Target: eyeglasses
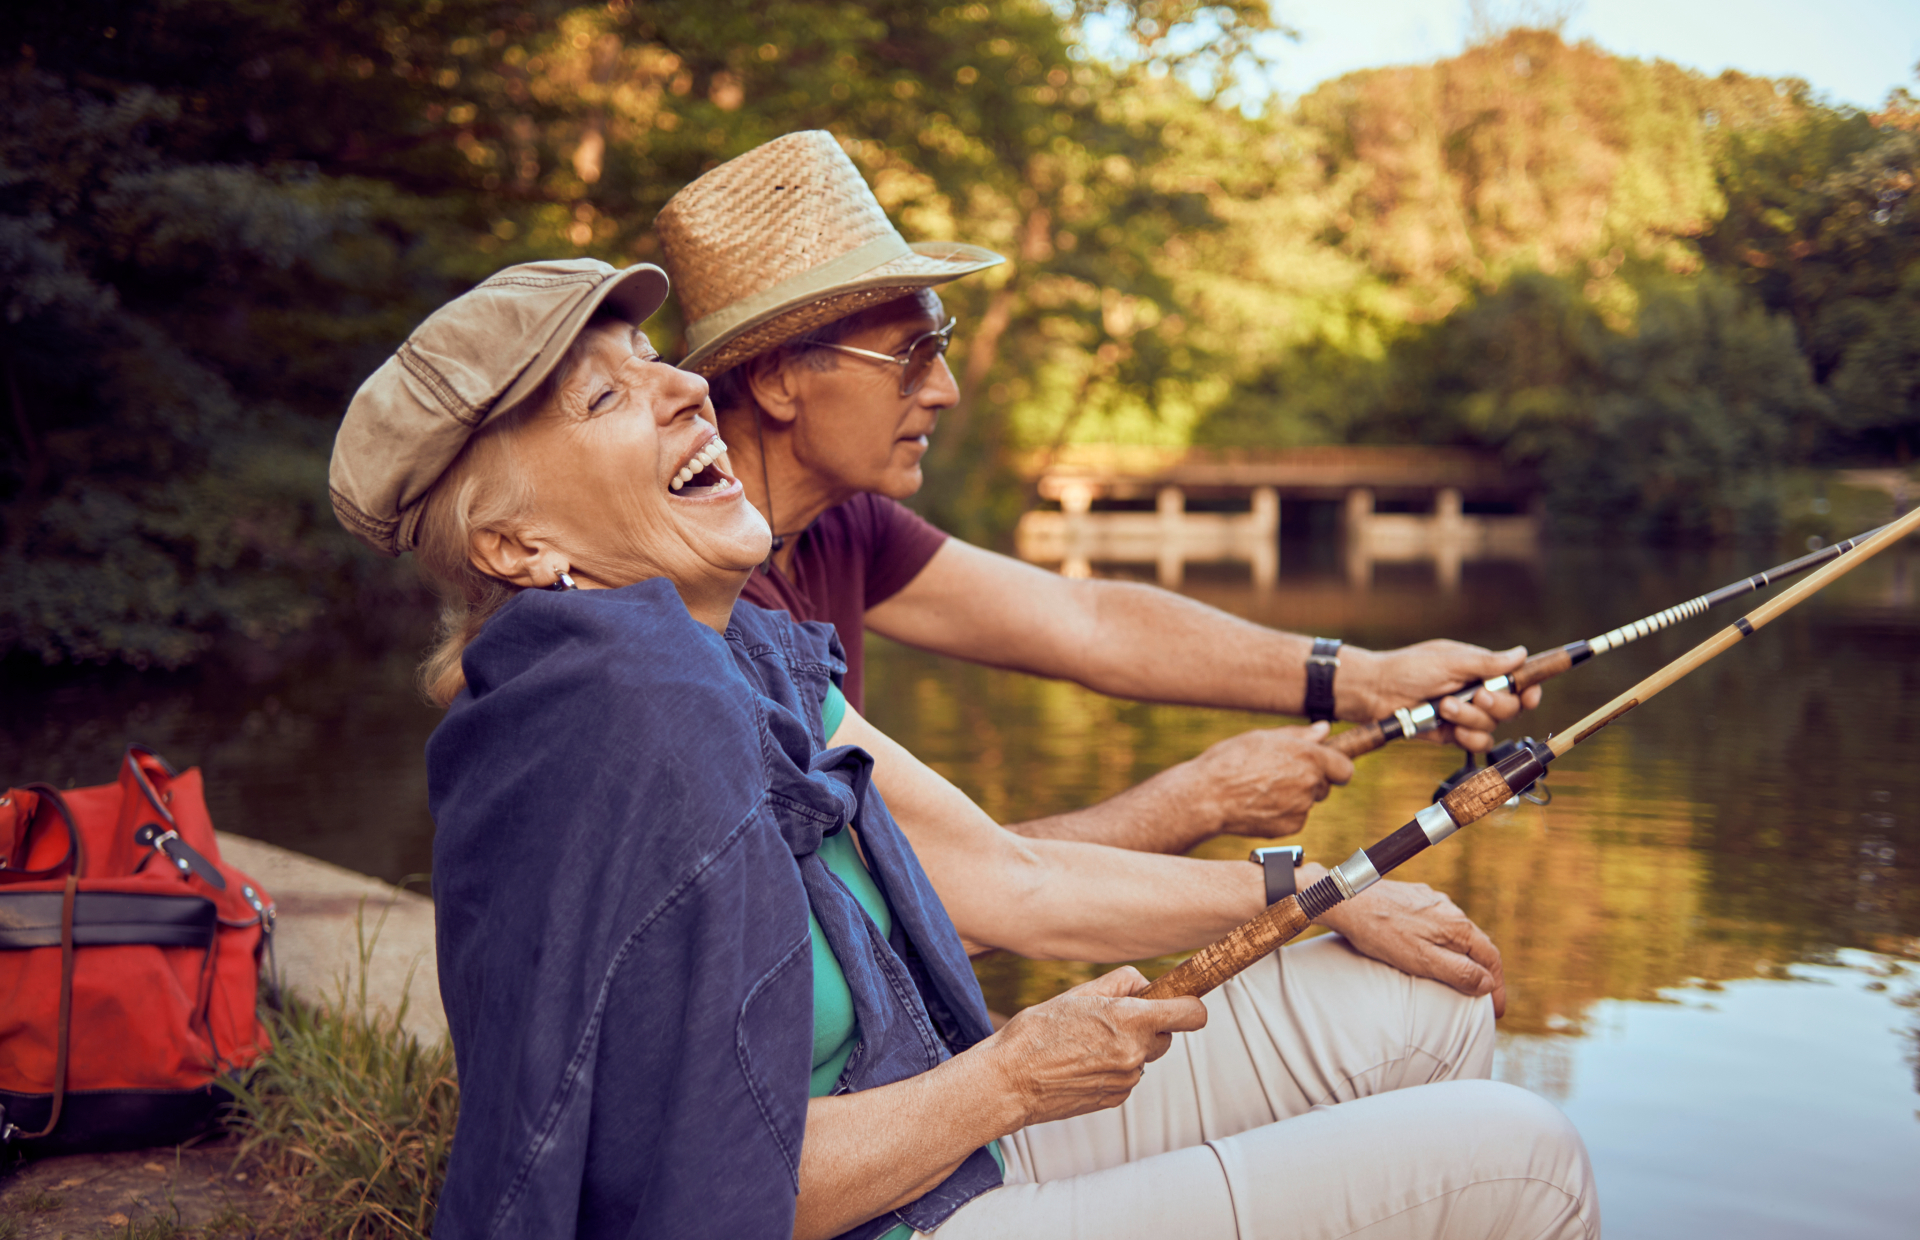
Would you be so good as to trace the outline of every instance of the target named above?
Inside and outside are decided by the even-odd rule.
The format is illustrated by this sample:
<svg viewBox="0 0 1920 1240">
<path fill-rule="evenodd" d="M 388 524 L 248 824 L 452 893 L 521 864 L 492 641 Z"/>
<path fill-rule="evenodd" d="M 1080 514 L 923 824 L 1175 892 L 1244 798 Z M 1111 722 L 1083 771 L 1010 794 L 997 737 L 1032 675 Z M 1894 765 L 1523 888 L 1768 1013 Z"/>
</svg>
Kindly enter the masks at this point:
<svg viewBox="0 0 1920 1240">
<path fill-rule="evenodd" d="M 912 396 L 923 385 L 936 360 L 946 354 L 958 320 L 950 319 L 942 328 L 915 337 L 899 352 L 891 355 L 841 344 L 823 343 L 817 346 L 876 361 L 896 364 L 901 366 L 900 397 Z"/>
</svg>

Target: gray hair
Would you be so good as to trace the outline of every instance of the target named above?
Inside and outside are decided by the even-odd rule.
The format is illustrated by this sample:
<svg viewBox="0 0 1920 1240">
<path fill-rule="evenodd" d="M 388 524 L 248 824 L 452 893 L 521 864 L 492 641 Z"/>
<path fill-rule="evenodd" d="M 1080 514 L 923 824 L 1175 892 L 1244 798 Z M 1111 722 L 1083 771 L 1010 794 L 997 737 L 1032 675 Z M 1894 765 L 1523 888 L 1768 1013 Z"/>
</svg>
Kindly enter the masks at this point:
<svg viewBox="0 0 1920 1240">
<path fill-rule="evenodd" d="M 717 374 L 710 379 L 710 396 L 716 410 L 745 408 L 753 401 L 747 380 L 751 367 L 762 358 L 773 358 L 776 365 L 794 361 L 816 371 L 829 371 L 839 364 L 839 355 L 825 346 L 839 344 L 876 322 L 893 317 L 901 311 L 901 301 L 914 300 L 919 308 L 937 320 L 941 313 L 941 302 L 933 288 L 922 288 L 825 324 Z"/>
</svg>

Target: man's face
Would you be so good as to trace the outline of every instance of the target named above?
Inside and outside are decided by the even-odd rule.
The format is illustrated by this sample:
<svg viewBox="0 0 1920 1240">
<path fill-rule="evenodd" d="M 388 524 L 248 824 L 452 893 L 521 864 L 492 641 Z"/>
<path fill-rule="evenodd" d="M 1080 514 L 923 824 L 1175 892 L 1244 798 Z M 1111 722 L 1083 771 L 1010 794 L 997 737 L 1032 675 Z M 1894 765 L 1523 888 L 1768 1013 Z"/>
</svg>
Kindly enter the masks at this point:
<svg viewBox="0 0 1920 1240">
<path fill-rule="evenodd" d="M 940 412 L 957 403 L 958 386 L 944 358 L 937 359 L 920 387 L 910 396 L 900 396 L 901 366 L 828 350 L 834 365 L 827 370 L 813 370 L 807 358 L 786 362 L 797 381 L 801 407 L 792 432 L 795 458 L 822 483 L 849 493 L 870 492 L 901 500 L 917 492 L 923 481 L 921 463 Z M 907 297 L 876 312 L 873 320 L 839 343 L 890 356 L 901 354 L 916 337 L 939 329 L 945 319 L 936 299 Z"/>
</svg>

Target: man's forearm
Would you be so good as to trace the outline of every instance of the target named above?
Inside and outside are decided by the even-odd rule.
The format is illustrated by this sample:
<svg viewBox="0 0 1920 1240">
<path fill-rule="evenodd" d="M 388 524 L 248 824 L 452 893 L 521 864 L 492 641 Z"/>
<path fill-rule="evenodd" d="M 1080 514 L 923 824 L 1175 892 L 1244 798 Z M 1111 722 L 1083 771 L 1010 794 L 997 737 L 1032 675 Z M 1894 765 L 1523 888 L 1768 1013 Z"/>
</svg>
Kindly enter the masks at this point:
<svg viewBox="0 0 1920 1240">
<path fill-rule="evenodd" d="M 1221 832 L 1224 822 L 1209 798 L 1196 794 L 1189 765 L 1184 763 L 1162 771 L 1141 784 L 1093 806 L 1024 822 L 1007 824 L 1006 829 L 1029 838 L 1086 842 L 1136 851 L 1179 855 Z"/>
<path fill-rule="evenodd" d="M 977 662 L 1076 682 L 1106 695 L 1143 700 L 1288 714 L 1303 713 L 1311 638 L 1265 628 L 1165 590 L 1129 583 L 1069 579 L 951 539 L 906 587 L 866 612 L 867 626 L 907 645 Z M 1524 650 L 1497 653 L 1438 639 L 1386 653 L 1344 646 L 1332 684 L 1334 717 L 1360 723 L 1519 666 Z M 1462 727 L 1461 743 L 1485 749 L 1497 718 L 1453 700 L 1440 708 L 1444 719 Z M 1513 703 L 1498 714 L 1503 719 L 1519 708 Z"/>
<path fill-rule="evenodd" d="M 1114 962 L 1135 960 L 1202 946 L 1258 912 L 1265 891 L 1259 869 L 1249 864 L 1160 856 L 1069 841 L 1021 838 L 1002 829 L 955 787 L 849 709 L 831 741 L 862 746 L 875 758 L 873 782 L 914 850 L 964 943 L 1040 958 Z"/>
<path fill-rule="evenodd" d="M 955 657 L 1079 683 L 1109 696 L 1293 714 L 1302 711 L 1310 639 L 1257 625 L 1169 591 L 1132 583 L 1072 580 L 951 539 L 904 589 L 867 612 L 868 627 L 902 642 Z M 1334 686 L 1341 718 L 1370 719 L 1367 699 L 1353 695 L 1367 677 L 1365 651 L 1344 662 Z"/>
<path fill-rule="evenodd" d="M 1298 715 L 1303 712 L 1306 664 L 1312 639 L 1258 625 L 1165 590 L 1133 583 L 1076 581 L 1099 639 L 1079 649 L 1077 682 L 1109 696 Z"/>
</svg>

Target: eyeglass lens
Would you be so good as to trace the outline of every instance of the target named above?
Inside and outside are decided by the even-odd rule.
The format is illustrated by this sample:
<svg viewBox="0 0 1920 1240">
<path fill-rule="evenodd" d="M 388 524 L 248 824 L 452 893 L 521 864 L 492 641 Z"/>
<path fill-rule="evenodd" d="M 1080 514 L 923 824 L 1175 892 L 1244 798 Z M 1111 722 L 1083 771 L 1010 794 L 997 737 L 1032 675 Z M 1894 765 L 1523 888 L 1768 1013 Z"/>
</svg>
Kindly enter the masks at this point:
<svg viewBox="0 0 1920 1240">
<path fill-rule="evenodd" d="M 946 353 L 950 342 L 951 326 L 939 331 L 928 333 L 916 338 L 909 346 L 902 376 L 902 396 L 913 395 L 925 381 L 936 359 Z"/>
</svg>

